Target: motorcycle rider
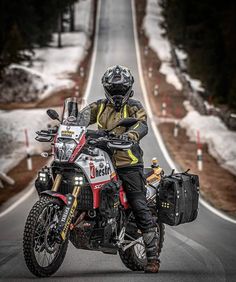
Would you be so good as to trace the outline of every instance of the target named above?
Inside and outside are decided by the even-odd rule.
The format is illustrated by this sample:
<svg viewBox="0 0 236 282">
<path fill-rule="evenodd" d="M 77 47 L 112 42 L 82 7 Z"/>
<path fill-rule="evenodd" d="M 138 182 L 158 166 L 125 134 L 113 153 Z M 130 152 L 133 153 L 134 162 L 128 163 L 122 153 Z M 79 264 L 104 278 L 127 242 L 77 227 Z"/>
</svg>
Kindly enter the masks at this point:
<svg viewBox="0 0 236 282">
<path fill-rule="evenodd" d="M 107 69 L 102 78 L 102 82 L 105 92 L 106 99 L 102 99 L 90 104 L 91 114 L 90 124 L 97 123 L 99 130 L 104 130 L 112 128 L 122 118 L 132 117 L 138 119 L 137 123 L 129 128 L 121 127 L 117 127 L 112 132 L 123 139 L 136 141 L 132 148 L 126 151 L 116 150 L 113 156 L 113 160 L 116 166 L 119 177 L 121 180 L 125 189 L 128 201 L 133 211 L 137 225 L 143 234 L 143 238 L 146 251 L 147 260 L 147 264 L 145 268 L 145 272 L 158 272 L 160 263 L 158 256 L 158 252 L 157 243 L 158 239 L 154 222 L 153 222 L 151 213 L 147 205 L 145 193 L 145 179 L 143 173 L 143 161 L 142 157 L 143 153 L 139 145 L 139 141 L 148 133 L 147 118 L 146 112 L 140 102 L 131 98 L 134 93 L 132 89 L 134 79 L 129 69 L 120 65 L 116 65 Z"/>
</svg>

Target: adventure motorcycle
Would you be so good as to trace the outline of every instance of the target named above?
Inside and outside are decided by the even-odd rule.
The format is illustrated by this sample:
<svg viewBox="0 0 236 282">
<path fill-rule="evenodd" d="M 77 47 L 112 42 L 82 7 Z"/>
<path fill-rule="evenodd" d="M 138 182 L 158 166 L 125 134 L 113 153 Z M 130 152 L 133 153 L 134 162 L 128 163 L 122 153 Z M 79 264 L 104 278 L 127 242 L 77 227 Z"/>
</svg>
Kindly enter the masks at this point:
<svg viewBox="0 0 236 282">
<path fill-rule="evenodd" d="M 54 159 L 49 167 L 45 167 L 39 172 L 35 185 L 39 195 L 39 199 L 32 208 L 29 214 L 25 225 L 23 243 L 24 257 L 29 270 L 35 275 L 41 277 L 50 276 L 58 270 L 64 259 L 69 241 L 78 249 L 82 249 L 94 251 L 100 251 L 107 254 L 119 254 L 121 259 L 125 266 L 134 271 L 143 270 L 146 263 L 145 247 L 143 243 L 141 231 L 137 228 L 132 211 L 129 207 L 123 188 L 112 162 L 111 157 L 114 150 L 129 150 L 133 144 L 133 141 L 119 139 L 111 132 L 114 128 L 102 134 L 96 130 L 89 130 L 90 112 L 89 106 L 79 110 L 79 103 L 74 98 L 70 98 L 65 101 L 61 120 L 56 111 L 49 109 L 47 113 L 51 119 L 60 121 L 59 126 L 37 132 L 36 140 L 40 142 L 52 142 L 52 153 L 41 153 L 45 157 L 53 155 Z M 152 167 L 145 169 L 144 173 L 147 180 L 146 193 L 148 204 L 153 215 L 159 237 L 158 252 L 160 253 L 163 245 L 164 237 L 164 225 L 157 220 L 156 196 L 159 183 L 163 173 L 162 169 L 158 166 L 154 159 Z M 116 126 L 130 127 L 138 120 L 131 118 L 121 120 Z"/>
</svg>

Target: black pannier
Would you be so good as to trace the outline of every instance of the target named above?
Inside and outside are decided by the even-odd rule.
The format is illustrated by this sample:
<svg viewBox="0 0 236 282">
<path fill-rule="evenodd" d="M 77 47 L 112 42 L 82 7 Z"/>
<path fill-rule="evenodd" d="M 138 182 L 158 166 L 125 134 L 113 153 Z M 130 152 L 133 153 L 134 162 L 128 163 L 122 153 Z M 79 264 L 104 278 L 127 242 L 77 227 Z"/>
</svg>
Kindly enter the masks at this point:
<svg viewBox="0 0 236 282">
<path fill-rule="evenodd" d="M 169 225 L 174 226 L 185 223 L 194 221 L 198 214 L 199 188 L 199 179 L 197 175 L 191 174 L 186 172 L 182 173 L 173 173 L 168 176 L 164 176 L 161 180 L 157 195 L 157 205 L 159 220 L 164 223 Z"/>
</svg>

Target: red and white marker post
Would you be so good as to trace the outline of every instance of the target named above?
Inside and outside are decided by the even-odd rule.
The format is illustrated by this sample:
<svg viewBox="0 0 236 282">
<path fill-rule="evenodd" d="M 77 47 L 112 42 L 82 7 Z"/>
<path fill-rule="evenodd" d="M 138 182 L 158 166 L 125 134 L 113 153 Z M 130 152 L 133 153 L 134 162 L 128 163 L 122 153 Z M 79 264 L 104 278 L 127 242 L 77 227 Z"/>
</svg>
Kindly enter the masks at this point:
<svg viewBox="0 0 236 282">
<path fill-rule="evenodd" d="M 29 145 L 28 130 L 26 129 L 24 130 L 25 136 L 25 143 L 26 147 L 27 159 L 27 166 L 28 170 L 30 170 L 31 172 L 32 168 L 32 159 L 30 153 Z"/>
<path fill-rule="evenodd" d="M 154 89 L 153 93 L 154 91 L 154 96 L 158 96 L 159 92 L 159 86 L 160 85 L 156 84 L 155 84 Z"/>
<path fill-rule="evenodd" d="M 75 96 L 78 97 L 79 97 L 79 85 L 76 85 L 75 88 Z"/>
<path fill-rule="evenodd" d="M 203 169 L 203 160 L 202 145 L 200 139 L 200 132 L 201 131 L 197 130 L 197 161 L 198 171 L 202 171 Z"/>
<path fill-rule="evenodd" d="M 180 124 L 179 126 L 179 122 L 176 118 L 175 123 L 173 134 L 176 139 L 178 136 L 179 130 Z"/>
<path fill-rule="evenodd" d="M 165 117 L 166 117 L 167 111 L 167 104 L 164 99 L 162 102 L 161 108 L 162 116 Z"/>
<path fill-rule="evenodd" d="M 152 67 L 149 67 L 148 72 L 148 77 L 151 78 L 152 78 L 153 74 L 153 70 Z"/>
</svg>

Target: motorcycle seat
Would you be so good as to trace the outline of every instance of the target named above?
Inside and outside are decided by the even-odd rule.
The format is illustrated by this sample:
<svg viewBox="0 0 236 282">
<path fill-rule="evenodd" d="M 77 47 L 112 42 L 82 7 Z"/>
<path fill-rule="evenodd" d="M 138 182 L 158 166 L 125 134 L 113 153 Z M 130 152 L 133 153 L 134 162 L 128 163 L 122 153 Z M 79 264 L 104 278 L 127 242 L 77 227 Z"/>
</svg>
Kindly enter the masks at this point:
<svg viewBox="0 0 236 282">
<path fill-rule="evenodd" d="M 144 171 L 144 175 L 146 179 L 147 178 L 153 174 L 154 172 L 153 168 L 149 167 L 145 167 L 143 173 Z"/>
</svg>

